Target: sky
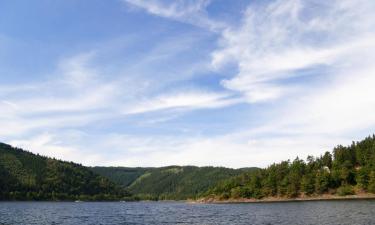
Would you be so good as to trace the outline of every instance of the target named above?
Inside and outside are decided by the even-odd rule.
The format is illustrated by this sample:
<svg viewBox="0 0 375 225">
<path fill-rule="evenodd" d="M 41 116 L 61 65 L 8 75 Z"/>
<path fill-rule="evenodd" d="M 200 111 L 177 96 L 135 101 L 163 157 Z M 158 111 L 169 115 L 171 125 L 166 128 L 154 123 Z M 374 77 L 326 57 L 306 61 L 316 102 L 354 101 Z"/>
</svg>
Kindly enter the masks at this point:
<svg viewBox="0 0 375 225">
<path fill-rule="evenodd" d="M 340 144 L 346 145 L 375 133 L 375 13 L 375 0 L 235 0 L 55 0 L 0 0 L 0 141 L 44 155 L 91 166 L 153 166 L 182 165 L 240 167 L 265 167 L 271 163 L 298 157 L 304 159 L 309 155 L 318 156 Z"/>
</svg>

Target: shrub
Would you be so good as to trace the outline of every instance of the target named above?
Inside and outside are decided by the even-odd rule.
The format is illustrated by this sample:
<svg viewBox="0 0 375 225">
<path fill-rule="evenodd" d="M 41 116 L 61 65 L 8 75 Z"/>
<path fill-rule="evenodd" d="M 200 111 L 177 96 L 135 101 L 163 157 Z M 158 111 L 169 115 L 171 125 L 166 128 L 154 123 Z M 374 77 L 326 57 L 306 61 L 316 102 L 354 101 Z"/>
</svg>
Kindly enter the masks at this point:
<svg viewBox="0 0 375 225">
<path fill-rule="evenodd" d="M 353 190 L 352 186 L 346 185 L 344 186 L 342 186 L 337 189 L 337 195 L 341 196 L 352 195 L 354 194 L 354 190 Z"/>
</svg>

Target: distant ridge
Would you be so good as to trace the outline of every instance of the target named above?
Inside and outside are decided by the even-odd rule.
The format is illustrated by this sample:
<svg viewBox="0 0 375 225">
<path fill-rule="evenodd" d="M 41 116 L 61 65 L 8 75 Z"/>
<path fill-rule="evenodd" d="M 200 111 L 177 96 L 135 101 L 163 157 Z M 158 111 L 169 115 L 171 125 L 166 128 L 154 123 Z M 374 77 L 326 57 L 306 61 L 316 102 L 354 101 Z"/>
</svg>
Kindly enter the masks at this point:
<svg viewBox="0 0 375 225">
<path fill-rule="evenodd" d="M 109 178 L 111 180 L 124 187 L 130 192 L 141 199 L 158 200 L 182 200 L 199 197 L 210 188 L 215 186 L 221 181 L 246 172 L 257 170 L 259 168 L 232 169 L 221 167 L 207 167 L 185 166 L 166 166 L 168 167 L 152 168 L 138 168 L 116 167 L 93 167 L 92 170 L 97 173 Z"/>
</svg>

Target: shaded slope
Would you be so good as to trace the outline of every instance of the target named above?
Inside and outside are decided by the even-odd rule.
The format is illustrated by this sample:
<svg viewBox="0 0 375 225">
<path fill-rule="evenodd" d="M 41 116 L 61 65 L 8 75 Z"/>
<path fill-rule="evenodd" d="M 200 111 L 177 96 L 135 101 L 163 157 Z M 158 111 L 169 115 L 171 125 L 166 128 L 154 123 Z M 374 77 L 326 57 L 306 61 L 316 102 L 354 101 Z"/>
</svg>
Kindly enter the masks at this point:
<svg viewBox="0 0 375 225">
<path fill-rule="evenodd" d="M 6 144 L 0 143 L 0 200 L 78 200 L 106 200 L 119 199 L 129 196 L 125 191 L 106 178 L 96 174 L 84 166 L 70 162 L 66 162 L 45 157 L 28 152 L 21 149 L 14 148 Z"/>
</svg>

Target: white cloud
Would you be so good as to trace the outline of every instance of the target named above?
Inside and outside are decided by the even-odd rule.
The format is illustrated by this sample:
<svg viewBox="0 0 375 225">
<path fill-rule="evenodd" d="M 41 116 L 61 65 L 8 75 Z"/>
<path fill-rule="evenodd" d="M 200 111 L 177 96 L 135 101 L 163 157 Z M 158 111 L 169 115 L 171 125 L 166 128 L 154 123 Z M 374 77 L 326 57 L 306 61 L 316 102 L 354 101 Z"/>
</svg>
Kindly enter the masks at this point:
<svg viewBox="0 0 375 225">
<path fill-rule="evenodd" d="M 211 93 L 198 91 L 190 92 L 173 93 L 172 94 L 164 95 L 136 104 L 129 109 L 125 109 L 123 113 L 127 114 L 142 113 L 155 111 L 159 110 L 178 109 L 185 109 L 192 110 L 190 109 L 209 108 L 216 108 L 223 107 L 235 104 L 241 101 L 241 99 L 231 97 L 230 95 L 222 93 Z"/>
<path fill-rule="evenodd" d="M 91 65 L 96 54 L 90 53 L 73 56 L 69 58 L 65 58 L 58 63 L 58 68 L 47 81 L 19 85 L 3 86 L 0 92 L 0 133 L 2 140 L 12 142 L 17 139 L 17 143 L 24 141 L 32 144 L 34 140 L 29 140 L 29 136 L 41 135 L 50 132 L 54 132 L 55 136 L 67 129 L 81 129 L 101 121 L 111 121 L 125 116 L 148 112 L 154 112 L 162 110 L 172 110 L 177 109 L 185 112 L 198 109 L 223 107 L 237 103 L 239 100 L 227 94 L 201 91 L 171 92 L 165 92 L 156 97 L 150 97 L 147 88 L 140 90 L 141 84 L 147 81 L 146 77 L 141 80 L 132 81 L 130 78 L 121 76 L 119 78 L 115 76 L 108 80 L 104 80 L 100 70 Z M 170 116 L 160 119 L 151 118 L 152 123 L 160 123 L 170 119 Z M 176 117 L 175 112 L 172 118 Z"/>
<path fill-rule="evenodd" d="M 243 17 L 242 23 L 235 28 L 210 19 L 205 11 L 209 1 L 156 1 L 126 0 L 130 4 L 142 8 L 155 15 L 221 32 L 220 48 L 212 53 L 212 68 L 220 70 L 229 63 L 238 66 L 238 74 L 221 82 L 226 92 L 169 90 L 162 90 L 162 84 L 151 91 L 146 91 L 154 85 L 146 75 L 141 78 L 136 72 L 159 60 L 158 56 L 168 58 L 181 53 L 188 44 L 180 46 L 183 50 L 174 55 L 174 45 L 162 46 L 122 75 L 123 79 L 104 80 L 100 70 L 91 64 L 94 53 L 78 55 L 61 61 L 55 75 L 60 77 L 43 83 L 0 88 L 0 135 L 12 144 L 44 154 L 64 159 L 77 161 L 89 165 L 150 166 L 161 166 L 173 164 L 216 165 L 235 167 L 252 166 L 265 166 L 273 162 L 298 156 L 304 158 L 308 154 L 318 155 L 338 144 L 349 144 L 352 139 L 359 139 L 375 130 L 375 68 L 372 61 L 375 57 L 375 18 L 374 14 L 375 6 L 371 1 L 313 1 L 281 0 L 259 4 L 251 3 Z M 238 127 L 238 131 L 230 134 L 200 136 L 198 130 L 184 134 L 124 134 L 116 133 L 71 135 L 66 129 L 78 130 L 98 121 L 142 113 L 154 113 L 160 111 L 187 111 L 205 108 L 220 108 L 230 106 L 245 101 L 249 102 L 251 110 L 254 103 L 263 102 L 262 106 L 256 105 L 253 110 L 263 110 L 270 115 L 253 127 Z M 311 71 L 312 76 L 321 77 L 316 83 L 288 83 L 289 78 L 299 78 L 301 70 Z M 168 121 L 168 117 L 152 118 L 150 123 Z M 240 118 L 231 118 L 235 121 L 246 119 Z M 256 123 L 259 118 L 252 118 Z"/>
<path fill-rule="evenodd" d="M 255 136 L 255 140 L 266 137 L 265 143 L 270 142 L 278 136 L 282 137 L 280 142 L 271 148 L 261 145 L 256 147 L 261 151 L 270 156 L 275 149 L 286 149 L 285 154 L 295 152 L 305 156 L 306 151 L 311 154 L 329 150 L 337 144 L 349 144 L 351 140 L 361 139 L 365 135 L 371 134 L 375 129 L 375 99 L 371 96 L 375 96 L 375 68 L 372 61 L 375 57 L 375 17 L 373 13 L 375 4 L 369 1 L 332 1 L 323 3 L 312 1 L 277 1 L 261 10 L 257 8 L 250 8 L 245 16 L 244 23 L 238 30 L 225 33 L 223 41 L 225 47 L 213 54 L 213 66 L 220 66 L 229 60 L 233 60 L 239 66 L 239 73 L 233 78 L 222 83 L 227 87 L 243 93 L 248 96 L 250 102 L 263 101 L 277 98 L 282 105 L 272 109 L 275 116 L 259 127 L 237 134 L 243 138 Z M 276 82 L 301 73 L 295 72 L 302 69 L 309 70 L 315 65 L 323 65 L 327 67 L 326 71 L 317 70 L 312 72 L 313 76 L 323 76 L 325 78 L 316 84 L 311 83 L 305 84 L 299 89 L 287 98 L 282 94 L 294 87 L 289 84 Z M 309 4 L 315 4 L 316 9 L 310 12 Z M 279 154 L 277 158 L 289 158 Z M 259 93 L 267 97 L 258 97 Z M 301 144 L 295 145 L 295 141 Z"/>
<path fill-rule="evenodd" d="M 329 85 L 320 89 L 318 93 L 311 93 L 298 99 L 298 101 L 291 104 L 295 111 L 289 112 L 288 121 L 292 124 L 299 124 L 300 127 L 304 127 L 303 130 L 316 133 L 336 133 L 336 134 L 360 132 L 363 130 L 369 130 L 369 132 L 374 132 L 375 126 L 375 119 L 373 115 L 375 114 L 375 89 L 373 88 L 375 84 L 375 67 L 371 62 L 354 64 L 356 68 L 347 68 L 337 74 L 337 78 Z M 368 50 L 375 51 L 375 45 Z M 373 58 L 372 54 L 366 57 Z"/>
<path fill-rule="evenodd" d="M 216 21 L 209 19 L 205 10 L 207 6 L 211 3 L 211 0 L 182 0 L 172 1 L 150 0 L 123 0 L 123 1 L 135 6 L 143 9 L 147 11 L 148 13 L 189 24 L 208 29 L 214 31 L 222 29 L 226 25 L 222 22 Z"/>
<path fill-rule="evenodd" d="M 353 140 L 358 140 L 374 131 L 375 97 L 375 69 L 372 61 L 375 57 L 375 35 L 373 10 L 375 5 L 368 1 L 333 1 L 329 2 L 305 1 L 277 1 L 260 8 L 251 6 L 245 15 L 243 25 L 237 28 L 228 28 L 223 34 L 221 49 L 213 53 L 212 65 L 218 69 L 230 62 L 238 64 L 239 72 L 234 78 L 222 82 L 225 87 L 243 93 L 250 103 L 278 99 L 282 104 L 272 108 L 274 117 L 258 127 L 251 128 L 233 134 L 213 137 L 198 137 L 183 139 L 170 145 L 165 137 L 162 143 L 145 144 L 150 148 L 146 158 L 142 158 L 142 164 L 156 166 L 172 164 L 221 165 L 234 167 L 249 166 L 265 166 L 273 162 L 298 156 L 305 158 L 307 154 L 318 155 L 333 148 L 337 144 L 349 144 Z M 313 75 L 324 75 L 324 82 L 306 85 L 294 90 L 290 84 L 276 83 L 298 75 L 298 70 L 311 70 Z M 116 164 L 136 165 L 140 156 L 134 155 L 124 160 L 118 160 Z M 326 71 L 320 70 L 314 71 L 314 66 L 326 66 Z M 285 94 L 291 91 L 295 94 L 285 98 Z"/>
<path fill-rule="evenodd" d="M 248 97 L 250 102 L 264 101 L 276 99 L 285 96 L 290 88 L 295 88 L 287 83 L 279 84 L 284 80 L 294 76 L 300 76 L 299 70 L 306 69 L 321 65 L 334 67 L 340 63 L 344 62 L 355 52 L 373 45 L 373 22 L 368 22 L 374 20 L 372 14 L 373 4 L 366 1 L 359 1 L 355 7 L 348 1 L 335 1 L 325 2 L 292 0 L 284 1 L 279 0 L 262 6 L 252 5 L 247 9 L 241 27 L 230 27 L 224 31 L 221 43 L 222 48 L 212 53 L 212 67 L 219 69 L 228 63 L 235 63 L 239 69 L 238 74 L 232 78 L 221 82 L 226 88 L 243 93 Z M 316 10 L 311 10 L 312 6 Z"/>
<path fill-rule="evenodd" d="M 26 85 L 16 85 L 5 87 L 6 93 L 0 93 L 0 98 L 7 98 L 1 101 L 9 107 L 0 109 L 0 111 L 11 110 L 14 115 L 28 115 L 38 113 L 80 111 L 85 111 L 105 107 L 111 98 L 113 98 L 116 87 L 115 83 L 102 83 L 96 77 L 96 71 L 92 70 L 86 65 L 91 57 L 87 55 L 80 55 L 67 59 L 63 59 L 59 66 L 58 75 L 54 78 L 47 81 Z"/>
<path fill-rule="evenodd" d="M 89 155 L 84 149 L 80 149 L 76 147 L 69 146 L 65 141 L 61 141 L 61 137 L 48 133 L 44 133 L 25 139 L 16 139 L 9 142 L 12 146 L 22 148 L 27 150 L 31 150 L 35 153 L 45 156 L 52 157 L 58 159 L 62 159 L 68 161 L 72 161 L 78 163 L 83 163 L 86 165 L 92 165 L 100 161 L 101 156 L 91 151 Z"/>
<path fill-rule="evenodd" d="M 59 63 L 58 68 L 61 75 L 61 82 L 73 88 L 79 88 L 86 87 L 92 82 L 96 80 L 98 75 L 97 72 L 88 65 L 90 61 L 95 57 L 95 52 L 90 52 L 76 55 L 72 57 L 62 59 Z"/>
<path fill-rule="evenodd" d="M 102 83 L 96 77 L 96 71 L 89 69 L 87 64 L 92 57 L 86 54 L 62 60 L 54 76 L 55 77 L 42 82 L 37 82 L 29 84 L 5 86 L 0 93 L 0 121 L 3 125 L 0 129 L 0 133 L 4 139 L 8 139 L 9 137 L 22 136 L 32 131 L 84 126 L 93 121 L 104 118 L 108 116 L 108 112 L 103 112 L 103 109 L 111 108 L 116 95 L 117 84 L 111 83 Z"/>
<path fill-rule="evenodd" d="M 36 132 L 67 128 L 77 128 L 82 127 L 94 122 L 109 117 L 105 114 L 95 113 L 87 113 L 85 114 L 70 115 L 63 114 L 65 115 L 45 116 L 41 115 L 32 117 L 18 116 L 12 116 L 8 115 L 0 117 L 0 121 L 3 126 L 0 127 L 0 134 L 3 140 L 7 141 L 17 137 L 22 137 L 26 135 L 30 135 Z"/>
<path fill-rule="evenodd" d="M 175 18 L 185 17 L 189 15 L 198 13 L 204 11 L 206 6 L 211 2 L 207 0 L 180 1 L 182 0 L 176 1 L 162 1 L 154 0 L 150 1 L 138 0 L 126 0 L 124 1 L 139 7 L 144 8 L 150 13 L 166 17 L 170 17 Z"/>
<path fill-rule="evenodd" d="M 36 152 L 68 160 L 72 160 L 90 166 L 142 166 L 191 165 L 204 166 L 211 165 L 231 167 L 236 168 L 252 166 L 256 166 L 263 167 L 283 159 L 293 159 L 298 156 L 304 159 L 311 154 L 317 156 L 327 150 L 331 150 L 331 147 L 337 143 L 349 144 L 351 140 L 332 136 L 327 136 L 323 137 L 318 135 L 302 136 L 295 136 L 292 140 L 288 137 L 269 137 L 259 138 L 255 137 L 251 139 L 242 133 L 212 137 L 194 136 L 161 135 L 149 136 L 128 135 L 120 134 L 109 134 L 97 136 L 86 134 L 81 134 L 75 135 L 73 131 L 73 139 L 69 133 L 61 133 L 57 136 L 53 134 L 44 134 L 36 136 L 26 140 L 17 140 L 10 143 L 20 147 L 31 148 Z M 62 139 L 68 139 L 72 140 L 70 145 L 65 142 L 58 141 Z"/>
</svg>

